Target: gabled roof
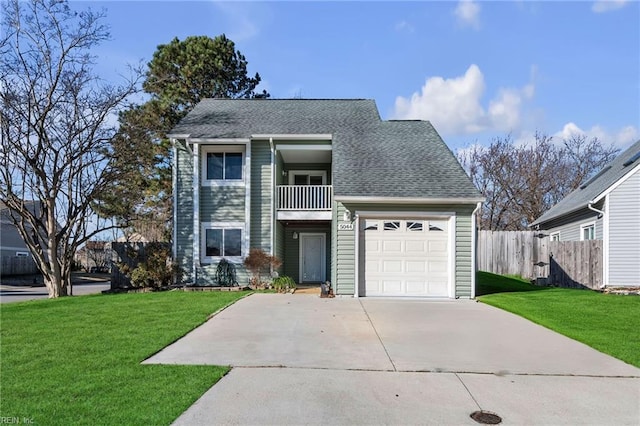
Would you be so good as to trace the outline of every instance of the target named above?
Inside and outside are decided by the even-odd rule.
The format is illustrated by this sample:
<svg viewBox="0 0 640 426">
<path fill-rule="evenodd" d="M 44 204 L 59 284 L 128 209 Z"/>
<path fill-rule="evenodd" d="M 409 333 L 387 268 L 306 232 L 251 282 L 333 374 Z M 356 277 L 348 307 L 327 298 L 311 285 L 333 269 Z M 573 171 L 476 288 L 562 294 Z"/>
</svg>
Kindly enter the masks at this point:
<svg viewBox="0 0 640 426">
<path fill-rule="evenodd" d="M 539 218 L 532 223 L 531 226 L 538 225 L 561 217 L 565 215 L 587 207 L 590 202 L 598 202 L 607 192 L 610 188 L 640 165 L 640 139 L 628 149 L 616 157 L 613 161 L 606 165 L 593 177 L 580 187 L 569 194 Z"/>
<path fill-rule="evenodd" d="M 203 99 L 171 132 L 170 137 L 209 138 L 248 138 L 256 134 L 330 134 L 348 130 L 355 126 L 360 127 L 376 124 L 381 121 L 374 100 L 356 99 Z"/>
<path fill-rule="evenodd" d="M 240 100 L 218 99 L 206 99 L 199 103 L 171 132 L 170 137 L 196 139 L 221 138 L 249 138 L 253 135 L 276 134 L 330 134 L 333 142 L 333 185 L 336 198 L 347 198 L 351 197 L 459 200 L 471 203 L 481 201 L 482 197 L 451 152 L 431 124 L 426 121 L 381 121 L 375 101 L 362 99 L 286 99 L 264 100 L 244 99 Z"/>
</svg>

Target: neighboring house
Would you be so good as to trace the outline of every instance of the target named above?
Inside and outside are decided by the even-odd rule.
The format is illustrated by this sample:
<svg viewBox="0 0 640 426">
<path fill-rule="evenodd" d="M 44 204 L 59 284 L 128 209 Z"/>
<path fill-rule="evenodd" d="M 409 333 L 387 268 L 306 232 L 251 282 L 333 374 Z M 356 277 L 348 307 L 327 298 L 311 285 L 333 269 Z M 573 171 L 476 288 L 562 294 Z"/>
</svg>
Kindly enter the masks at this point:
<svg viewBox="0 0 640 426">
<path fill-rule="evenodd" d="M 248 282 L 247 272 L 241 263 L 251 248 L 260 248 L 284 261 L 279 274 L 291 276 L 297 283 L 316 283 L 330 281 L 335 294 L 357 296 L 401 296 L 471 298 L 475 297 L 475 213 L 483 199 L 432 125 L 425 121 L 381 121 L 374 100 L 315 100 L 311 99 L 255 100 L 206 99 L 201 102 L 172 130 L 174 206 L 173 247 L 175 258 L 184 269 L 183 282 L 198 285 L 215 285 L 216 264 L 223 258 L 235 263 L 241 280 Z"/>
<path fill-rule="evenodd" d="M 640 286 L 640 139 L 579 188 L 575 190 L 530 225 L 537 229 L 549 231 L 550 240 L 565 241 L 573 241 L 594 239 L 603 240 L 603 286 Z"/>
<path fill-rule="evenodd" d="M 37 268 L 29 249 L 19 233 L 18 229 L 11 220 L 9 209 L 0 200 L 0 258 L 2 262 L 2 267 L 0 271 L 0 275 L 29 274 L 37 272 Z M 27 201 L 26 204 L 30 210 L 39 209 L 39 203 L 36 201 Z"/>
</svg>

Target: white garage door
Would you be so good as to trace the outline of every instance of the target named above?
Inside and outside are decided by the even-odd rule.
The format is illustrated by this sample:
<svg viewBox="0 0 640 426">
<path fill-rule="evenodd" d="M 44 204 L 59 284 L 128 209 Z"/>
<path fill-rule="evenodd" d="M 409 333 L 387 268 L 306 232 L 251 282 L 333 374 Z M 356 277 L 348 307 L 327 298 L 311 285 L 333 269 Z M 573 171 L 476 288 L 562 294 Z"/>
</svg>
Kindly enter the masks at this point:
<svg viewBox="0 0 640 426">
<path fill-rule="evenodd" d="M 416 296 L 447 297 L 449 278 L 449 225 L 448 220 L 365 219 L 362 227 L 364 235 L 364 264 L 365 296 Z"/>
</svg>

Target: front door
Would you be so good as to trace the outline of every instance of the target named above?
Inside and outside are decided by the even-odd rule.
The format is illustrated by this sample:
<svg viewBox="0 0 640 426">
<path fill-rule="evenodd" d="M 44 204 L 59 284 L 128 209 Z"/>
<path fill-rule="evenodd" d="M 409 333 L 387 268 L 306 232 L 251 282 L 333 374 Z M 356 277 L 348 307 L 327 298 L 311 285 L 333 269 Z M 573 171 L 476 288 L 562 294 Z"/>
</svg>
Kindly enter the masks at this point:
<svg viewBox="0 0 640 426">
<path fill-rule="evenodd" d="M 326 256 L 325 249 L 326 245 L 325 234 L 315 233 L 300 233 L 300 282 L 324 282 L 326 278 L 325 276 L 326 266 Z"/>
</svg>

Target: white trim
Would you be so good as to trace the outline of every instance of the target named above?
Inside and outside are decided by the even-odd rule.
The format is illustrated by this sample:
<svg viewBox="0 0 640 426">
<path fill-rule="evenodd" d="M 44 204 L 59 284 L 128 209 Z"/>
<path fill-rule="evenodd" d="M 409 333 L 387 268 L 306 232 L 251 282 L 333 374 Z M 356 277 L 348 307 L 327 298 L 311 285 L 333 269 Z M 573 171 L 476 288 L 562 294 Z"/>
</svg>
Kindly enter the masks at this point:
<svg viewBox="0 0 640 426">
<path fill-rule="evenodd" d="M 594 204 L 601 200 L 601 199 L 609 194 L 628 179 L 637 172 L 640 172 L 640 163 L 639 163 L 627 173 L 623 176 L 592 200 L 588 203 Z"/>
<path fill-rule="evenodd" d="M 445 212 L 401 211 L 376 211 L 356 210 L 355 217 L 362 216 L 366 218 L 391 219 L 409 219 L 413 218 L 420 219 L 448 219 L 457 214 L 454 212 Z"/>
<path fill-rule="evenodd" d="M 200 228 L 202 232 L 200 233 L 203 237 L 200 242 L 200 246 L 202 250 L 201 262 L 205 264 L 212 264 L 224 258 L 233 263 L 242 263 L 243 259 L 248 253 L 246 236 L 248 233 L 246 227 L 246 222 L 202 222 Z M 228 257 L 226 256 L 206 256 L 206 230 L 210 229 L 240 229 L 242 234 L 241 249 L 241 255 Z"/>
<path fill-rule="evenodd" d="M 178 154 L 178 150 L 176 146 L 177 140 L 172 138 L 170 140 L 172 147 L 173 154 L 172 165 L 172 188 L 173 192 L 172 196 L 173 200 L 172 218 L 173 222 L 172 231 L 172 258 L 175 263 L 177 256 L 177 216 L 178 218 L 177 210 L 178 202 L 177 179 L 177 174 L 178 162 L 177 158 Z"/>
<path fill-rule="evenodd" d="M 550 237 L 549 241 L 561 241 L 561 232 L 559 231 L 554 232 L 550 233 L 549 237 Z M 557 236 L 557 239 L 554 239 L 555 236 Z"/>
<path fill-rule="evenodd" d="M 455 274 L 456 244 L 456 216 L 451 216 L 448 224 L 449 228 L 448 243 L 449 247 L 448 272 L 448 288 L 449 298 L 454 299 L 456 298 L 456 289 L 455 282 L 456 278 Z"/>
<path fill-rule="evenodd" d="M 320 260 L 321 274 L 321 282 L 326 281 L 326 269 L 327 265 L 326 260 L 326 233 L 313 233 L 299 232 L 299 275 L 299 282 L 303 284 L 303 277 L 304 269 L 303 265 L 304 255 L 304 248 L 303 239 L 309 237 L 321 237 L 321 256 Z"/>
<path fill-rule="evenodd" d="M 580 241 L 586 241 L 584 238 L 584 230 L 592 226 L 593 226 L 593 236 L 592 240 L 596 240 L 596 222 L 594 221 L 590 221 L 592 222 L 587 222 L 580 224 Z"/>
<path fill-rule="evenodd" d="M 248 249 L 250 246 L 250 230 L 251 208 L 251 144 L 247 143 L 245 147 L 244 160 L 244 170 L 243 170 L 245 185 L 245 222 L 243 248 L 242 252 L 244 256 L 248 255 Z"/>
<path fill-rule="evenodd" d="M 356 298 L 360 297 L 359 293 L 360 281 L 360 223 L 360 217 L 356 213 L 355 218 L 355 254 L 354 265 L 355 269 L 354 274 L 355 279 L 354 288 L 354 297 Z"/>
<path fill-rule="evenodd" d="M 321 145 L 297 144 L 280 144 L 276 146 L 276 150 L 283 151 L 332 151 L 332 145 L 327 144 Z"/>
<path fill-rule="evenodd" d="M 406 204 L 476 204 L 484 201 L 484 198 L 421 198 L 399 197 L 386 197 L 364 196 L 335 196 L 334 199 L 339 202 L 346 203 L 383 203 Z"/>
<path fill-rule="evenodd" d="M 294 211 L 278 210 L 277 213 L 277 220 L 332 220 L 332 211 Z"/>
<path fill-rule="evenodd" d="M 322 185 L 327 185 L 327 174 L 325 170 L 288 170 L 289 185 L 294 185 L 296 175 L 320 176 L 322 177 Z"/>
<path fill-rule="evenodd" d="M 609 196 L 608 194 L 605 196 L 603 208 L 604 214 L 602 219 L 603 227 L 603 282 L 602 284 L 604 288 L 609 285 L 610 281 L 609 259 L 610 241 L 610 224 L 609 205 Z"/>
<path fill-rule="evenodd" d="M 250 152 L 250 145 L 205 145 L 201 149 L 202 153 L 200 161 L 201 165 L 201 185 L 206 187 L 219 186 L 249 186 L 250 177 L 249 169 L 247 167 L 249 160 L 246 153 Z M 225 179 L 216 180 L 212 179 L 207 179 L 206 173 L 207 163 L 207 153 L 238 153 L 242 154 L 243 169 L 242 170 L 242 179 L 225 180 Z"/>
<path fill-rule="evenodd" d="M 471 299 L 475 299 L 476 295 L 476 286 L 477 264 L 477 219 L 476 214 L 481 210 L 482 203 L 478 203 L 471 216 L 471 233 L 472 231 L 471 240 L 471 251 L 472 249 L 471 258 Z M 455 281 L 454 284 L 455 287 Z"/>
<path fill-rule="evenodd" d="M 252 134 L 251 137 L 253 139 L 263 139 L 286 140 L 306 140 L 311 141 L 328 140 L 332 140 L 332 134 Z"/>
<path fill-rule="evenodd" d="M 200 162 L 200 149 L 197 143 L 193 145 L 193 225 L 193 257 L 192 261 L 193 271 L 193 282 L 197 284 L 197 270 L 200 265 L 200 203 L 200 171 L 201 167 Z"/>
<path fill-rule="evenodd" d="M 250 143 L 251 140 L 248 138 L 190 138 L 186 139 L 186 143 L 197 143 L 202 145 L 217 144 L 241 144 L 245 145 Z"/>
<path fill-rule="evenodd" d="M 270 255 L 275 255 L 276 251 L 274 246 L 275 244 L 276 211 L 275 207 L 276 189 L 276 180 L 275 147 L 273 142 L 273 138 L 269 138 L 270 150 L 270 157 L 271 179 L 271 189 L 270 193 L 271 197 L 270 204 L 271 209 L 270 232 Z"/>
</svg>

